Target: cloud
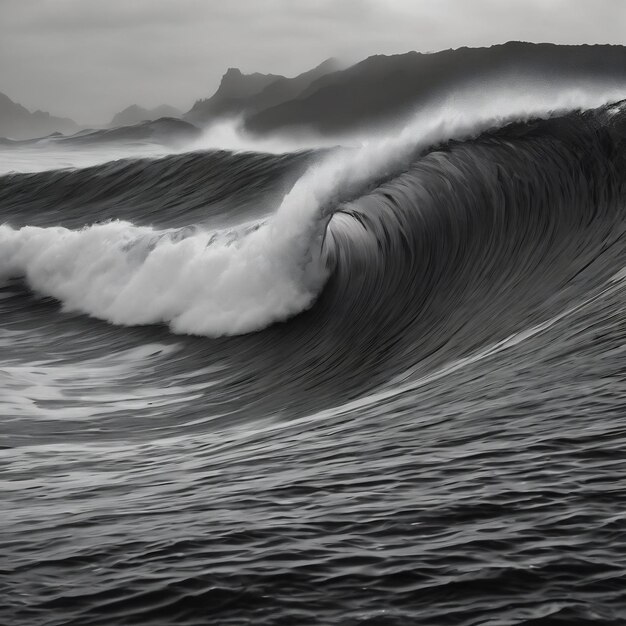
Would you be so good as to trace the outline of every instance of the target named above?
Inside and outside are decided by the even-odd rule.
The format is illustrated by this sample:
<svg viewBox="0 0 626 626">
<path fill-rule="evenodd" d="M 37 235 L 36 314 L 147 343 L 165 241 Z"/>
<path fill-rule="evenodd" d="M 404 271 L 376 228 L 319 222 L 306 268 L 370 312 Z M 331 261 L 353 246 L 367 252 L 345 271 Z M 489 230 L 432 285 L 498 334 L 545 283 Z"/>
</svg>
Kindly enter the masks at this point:
<svg viewBox="0 0 626 626">
<path fill-rule="evenodd" d="M 196 98 L 210 96 L 226 67 L 237 66 L 246 72 L 263 71 L 293 75 L 335 55 L 355 61 L 371 54 L 404 52 L 408 50 L 431 51 L 450 47 L 488 45 L 512 39 L 566 43 L 625 43 L 626 3 L 621 0 L 229 0 L 61 0 L 5 0 L 0 3 L 0 90 L 30 108 L 42 108 L 76 117 L 83 122 L 101 122 L 132 102 L 151 107 L 164 102 L 187 109 Z"/>
</svg>

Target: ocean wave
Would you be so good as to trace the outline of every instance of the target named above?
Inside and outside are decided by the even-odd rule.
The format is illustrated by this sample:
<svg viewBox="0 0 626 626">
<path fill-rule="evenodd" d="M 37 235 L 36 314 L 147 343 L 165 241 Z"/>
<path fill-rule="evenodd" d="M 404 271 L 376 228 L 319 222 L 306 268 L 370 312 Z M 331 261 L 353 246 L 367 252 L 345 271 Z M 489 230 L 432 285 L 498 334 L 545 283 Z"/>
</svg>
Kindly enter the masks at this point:
<svg viewBox="0 0 626 626">
<path fill-rule="evenodd" d="M 251 332 L 296 315 L 311 306 L 337 266 L 341 272 L 357 263 L 359 239 L 373 239 L 379 248 L 407 249 L 410 263 L 422 256 L 427 225 L 421 222 L 423 212 L 436 206 L 438 219 L 443 219 L 450 207 L 476 198 L 464 195 L 481 182 L 485 185 L 473 191 L 491 210 L 507 211 L 507 224 L 513 224 L 510 206 L 529 199 L 529 189 L 536 204 L 539 190 L 551 202 L 549 210 L 554 217 L 568 190 L 573 201 L 580 187 L 592 187 L 596 176 L 605 176 L 611 155 L 601 150 L 608 136 L 602 129 L 615 124 L 613 109 L 555 119 L 557 113 L 603 101 L 607 96 L 565 92 L 559 100 L 547 103 L 534 97 L 513 101 L 493 96 L 488 105 L 466 109 L 445 108 L 423 111 L 398 135 L 372 141 L 354 149 L 335 150 L 319 156 L 284 197 L 277 210 L 267 218 L 246 226 L 217 231 L 198 226 L 183 233 L 116 221 L 74 229 L 64 227 L 0 226 L 0 273 L 5 279 L 23 277 L 33 290 L 60 300 L 66 309 L 80 311 L 119 325 L 166 323 L 176 333 L 216 336 Z M 537 118 L 554 118 L 543 129 L 548 135 L 565 124 L 567 132 L 559 130 L 558 140 L 569 152 L 556 157 L 548 170 L 553 178 L 545 179 L 546 165 L 525 157 L 526 152 L 508 154 L 506 168 L 517 162 L 521 172 L 534 172 L 522 189 L 513 177 L 514 195 L 507 186 L 484 180 L 485 171 L 500 177 L 504 171 L 476 161 L 479 149 L 472 147 L 471 176 L 458 169 L 447 170 L 445 160 L 435 155 L 425 162 L 422 156 L 434 147 L 454 141 L 465 141 L 517 122 L 500 140 L 504 145 L 518 134 L 530 134 L 537 125 L 520 124 Z M 366 194 L 392 179 L 392 193 L 384 196 L 373 213 L 350 209 L 350 201 L 368 202 Z M 571 180 L 578 142 L 582 142 L 590 171 Z M 425 179 L 444 181 L 447 201 L 425 194 Z M 115 168 L 115 179 L 126 178 L 128 188 L 141 166 L 132 162 Z M 402 200 L 393 200 L 394 194 L 407 185 L 406 170 L 422 171 Z M 445 249 L 446 238 L 436 238 L 440 261 L 460 252 Z M 372 280 L 366 252 L 360 258 L 364 280 Z M 492 254 L 483 260 L 485 272 L 500 256 Z M 599 198 L 584 203 L 587 210 L 599 211 Z M 386 277 L 391 282 L 401 281 L 407 272 L 395 272 Z M 510 231 L 497 245 L 506 246 L 518 234 Z M 345 226 L 346 214 L 366 229 Z M 389 197 L 400 206 L 399 210 L 388 209 Z M 459 228 L 458 214 L 448 227 Z M 101 176 L 104 170 L 87 173 L 91 178 Z M 348 237 L 350 245 L 341 247 L 337 242 Z M 562 195 L 549 194 L 554 184 Z M 532 263 L 535 256 L 529 255 L 524 262 Z M 610 188 L 602 178 L 602 190 Z M 548 150 L 541 159 L 551 158 Z"/>
</svg>

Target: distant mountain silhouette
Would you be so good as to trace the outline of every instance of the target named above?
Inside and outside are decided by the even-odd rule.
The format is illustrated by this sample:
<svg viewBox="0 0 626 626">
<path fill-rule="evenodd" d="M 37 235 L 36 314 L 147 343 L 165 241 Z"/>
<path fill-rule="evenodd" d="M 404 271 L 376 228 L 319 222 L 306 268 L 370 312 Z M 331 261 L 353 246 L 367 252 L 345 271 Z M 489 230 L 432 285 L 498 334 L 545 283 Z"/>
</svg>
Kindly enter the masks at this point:
<svg viewBox="0 0 626 626">
<path fill-rule="evenodd" d="M 190 121 L 203 123 L 219 117 L 243 113 L 248 114 L 275 106 L 296 97 L 314 81 L 330 72 L 335 72 L 341 67 L 336 59 L 328 59 L 316 67 L 293 78 L 269 74 L 254 74 L 246 75 L 236 68 L 229 68 L 224 76 L 216 93 L 208 99 L 197 101 L 192 108 L 184 117 Z"/>
<path fill-rule="evenodd" d="M 381 127 L 400 122 L 416 108 L 469 85 L 475 89 L 490 81 L 524 84 L 528 82 L 552 84 L 564 81 L 593 79 L 626 85 L 626 46 L 592 45 L 567 46 L 518 42 L 510 42 L 488 48 L 462 48 L 426 54 L 414 52 L 390 56 L 379 55 L 370 57 L 346 69 L 341 69 L 336 59 L 329 59 L 311 70 L 292 78 L 270 74 L 245 74 L 233 67 L 225 73 L 215 95 L 199 101 L 179 120 L 180 112 L 172 107 L 163 106 L 150 110 L 134 105 L 118 113 L 111 122 L 112 129 L 82 132 L 71 138 L 71 142 L 116 141 L 174 141 L 195 136 L 199 131 L 196 125 L 203 125 L 224 116 L 242 115 L 248 131 L 260 134 L 295 130 L 329 134 L 353 131 L 366 127 Z M 75 133 L 80 129 L 75 122 L 39 111 L 32 113 L 0 93 L 0 137 L 22 140 L 49 135 L 56 132 Z M 3 141 L 7 146 L 15 142 Z"/>
<path fill-rule="evenodd" d="M 245 124 L 250 131 L 261 133 L 299 128 L 324 133 L 331 133 L 354 130 L 367 126 L 385 125 L 400 120 L 421 104 L 437 96 L 468 83 L 479 87 L 481 82 L 493 79 L 512 82 L 522 78 L 552 82 L 561 80 L 590 78 L 611 80 L 626 79 L 626 46 L 597 45 L 566 46 L 517 42 L 508 43 L 487 48 L 462 48 L 427 54 L 413 52 L 391 56 L 373 56 L 344 70 L 329 73 L 313 81 L 296 97 L 273 106 L 269 106 L 247 115 Z"/>
<path fill-rule="evenodd" d="M 48 135 L 55 132 L 68 133 L 76 132 L 80 127 L 71 119 L 52 116 L 48 113 L 38 110 L 32 113 L 20 104 L 16 103 L 4 94 L 0 92 L 0 136 L 15 139 L 28 139 Z"/>
<path fill-rule="evenodd" d="M 166 105 L 161 105 L 152 109 L 148 109 L 135 105 L 131 105 L 115 115 L 107 126 L 112 127 L 125 126 L 140 123 L 146 121 L 152 121 L 164 117 L 171 117 L 176 118 L 182 115 L 181 111 L 172 106 Z"/>
<path fill-rule="evenodd" d="M 239 113 L 245 105 L 247 98 L 258 93 L 273 82 L 284 77 L 279 75 L 255 73 L 246 75 L 236 68 L 229 68 L 223 76 L 216 92 L 209 98 L 196 101 L 191 109 L 184 117 L 191 122 L 205 122 L 220 116 Z"/>
</svg>

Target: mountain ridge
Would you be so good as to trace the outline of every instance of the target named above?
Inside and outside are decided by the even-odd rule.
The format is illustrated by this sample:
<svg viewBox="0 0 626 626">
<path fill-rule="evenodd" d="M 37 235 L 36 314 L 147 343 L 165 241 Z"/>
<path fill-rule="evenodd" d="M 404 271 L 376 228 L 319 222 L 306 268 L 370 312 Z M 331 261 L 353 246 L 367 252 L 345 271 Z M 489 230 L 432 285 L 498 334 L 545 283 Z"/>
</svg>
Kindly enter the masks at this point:
<svg viewBox="0 0 626 626">
<path fill-rule="evenodd" d="M 242 114 L 247 114 L 279 104 L 295 97 L 305 88 L 318 78 L 330 72 L 334 72 L 340 67 L 340 63 L 334 58 L 330 58 L 315 67 L 292 78 L 288 78 L 280 75 L 255 73 L 251 74 L 244 74 L 236 68 L 229 68 L 223 76 L 217 91 L 209 98 L 196 101 L 190 111 L 184 116 L 188 121 L 204 123 L 213 120 L 217 117 L 224 117 Z"/>
<path fill-rule="evenodd" d="M 182 111 L 170 105 L 164 104 L 158 106 L 150 109 L 134 104 L 127 107 L 121 111 L 115 114 L 109 123 L 107 127 L 117 127 L 140 123 L 147 121 L 153 121 L 157 119 L 165 117 L 170 118 L 177 118 L 182 116 Z"/>
<path fill-rule="evenodd" d="M 626 80 L 626 47 L 617 45 L 574 45 L 538 44 L 514 41 L 485 48 L 464 47 L 426 54 L 413 51 L 397 55 L 373 55 L 350 67 L 325 75 L 314 81 L 296 98 L 253 113 L 245 118 L 245 128 L 259 134 L 300 128 L 324 134 L 356 130 L 366 126 L 378 126 L 399 121 L 420 105 L 471 82 L 475 85 L 482 80 L 514 81 L 520 79 L 551 81 L 578 79 L 586 77 Z"/>
<path fill-rule="evenodd" d="M 54 116 L 47 112 L 40 110 L 30 111 L 22 105 L 14 101 L 5 94 L 0 92 L 0 136 L 16 139 L 30 139 L 47 135 L 57 132 L 64 133 L 71 133 L 79 130 L 79 125 L 69 118 Z"/>
</svg>

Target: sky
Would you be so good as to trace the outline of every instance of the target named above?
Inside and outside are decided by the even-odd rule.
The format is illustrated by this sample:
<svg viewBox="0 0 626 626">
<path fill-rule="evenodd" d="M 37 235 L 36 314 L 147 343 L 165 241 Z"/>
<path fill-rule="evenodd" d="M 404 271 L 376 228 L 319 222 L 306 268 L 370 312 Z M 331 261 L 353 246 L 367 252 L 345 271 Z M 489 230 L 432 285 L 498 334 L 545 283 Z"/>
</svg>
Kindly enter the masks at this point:
<svg viewBox="0 0 626 626">
<path fill-rule="evenodd" d="M 238 67 L 245 73 L 258 71 L 293 76 L 333 56 L 352 63 L 373 54 L 393 54 L 414 50 L 425 52 L 464 46 L 485 46 L 512 40 L 576 44 L 581 43 L 626 44 L 626 0 L 0 0 L 0 91 L 27 107 L 70 117 L 83 124 L 105 123 L 118 111 L 133 103 L 149 107 L 166 103 L 188 110 L 196 99 L 212 95 L 227 67 Z"/>
</svg>

